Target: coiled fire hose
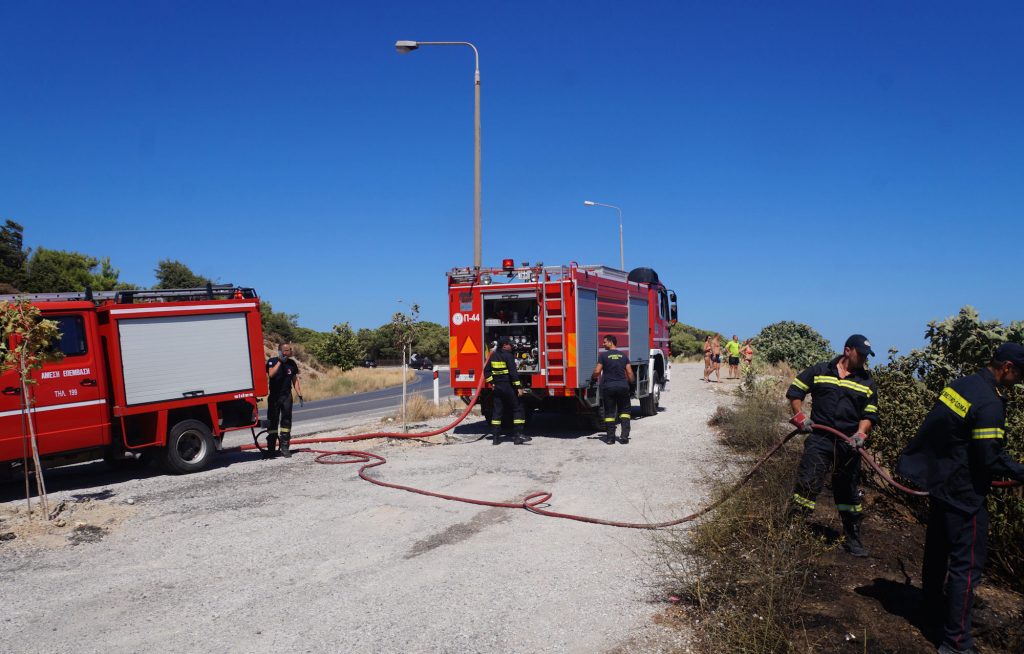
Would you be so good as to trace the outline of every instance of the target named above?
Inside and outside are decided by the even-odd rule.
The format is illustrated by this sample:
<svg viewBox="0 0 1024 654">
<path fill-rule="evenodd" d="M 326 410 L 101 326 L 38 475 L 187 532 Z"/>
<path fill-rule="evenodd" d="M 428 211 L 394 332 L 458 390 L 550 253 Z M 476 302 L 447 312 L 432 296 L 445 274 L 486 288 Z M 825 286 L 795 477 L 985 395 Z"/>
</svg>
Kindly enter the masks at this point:
<svg viewBox="0 0 1024 654">
<path fill-rule="evenodd" d="M 451 501 L 498 508 L 521 509 L 544 516 L 613 527 L 650 530 L 662 529 L 693 521 L 716 509 L 733 495 L 752 478 L 754 474 L 792 438 L 802 432 L 795 428 L 768 450 L 762 458 L 725 493 L 713 502 L 688 515 L 668 521 L 649 523 L 638 523 L 608 520 L 554 511 L 544 508 L 552 498 L 552 493 L 544 491 L 530 493 L 518 502 L 504 502 L 456 496 L 383 481 L 367 475 L 367 470 L 386 464 L 385 457 L 363 451 L 337 451 L 308 448 L 302 449 L 316 454 L 315 462 L 323 464 L 361 464 L 357 475 L 362 479 L 375 485 Z M 464 420 L 478 401 L 484 382 L 482 374 L 469 404 L 453 422 L 440 428 L 424 432 L 411 433 L 393 432 L 376 432 L 344 436 L 292 439 L 290 444 L 299 445 L 358 441 L 378 438 L 401 439 L 419 439 L 434 436 L 454 428 Z M 928 492 L 910 488 L 899 483 L 863 448 L 858 448 L 861 457 L 885 482 L 906 493 L 918 496 L 927 496 Z M 838 430 L 822 425 L 814 425 L 815 430 L 827 432 L 853 446 L 852 439 Z M 225 451 L 261 450 L 254 430 L 254 444 L 225 449 Z M 1006 481 L 995 481 L 992 486 L 1020 486 L 1020 482 Z M 489 354 L 484 365 L 491 359 Z"/>
</svg>

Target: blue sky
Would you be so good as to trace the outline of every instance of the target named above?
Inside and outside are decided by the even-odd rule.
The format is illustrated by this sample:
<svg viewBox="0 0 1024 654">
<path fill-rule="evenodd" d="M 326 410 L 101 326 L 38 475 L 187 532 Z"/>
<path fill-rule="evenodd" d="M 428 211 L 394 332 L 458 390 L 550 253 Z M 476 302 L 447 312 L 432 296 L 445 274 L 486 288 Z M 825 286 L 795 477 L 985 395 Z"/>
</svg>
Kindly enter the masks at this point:
<svg viewBox="0 0 1024 654">
<path fill-rule="evenodd" d="M 682 321 L 745 336 L 778 319 L 806 321 L 839 345 L 850 332 L 865 332 L 879 350 L 920 346 L 926 323 L 971 303 L 987 318 L 1021 319 L 1024 188 L 1024 6 L 1018 3 L 874 2 L 592 2 L 588 3 L 434 2 L 54 2 L 0 3 L 0 217 L 24 224 L 27 244 L 110 257 L 125 281 L 150 285 L 157 260 L 171 257 L 221 281 L 254 286 L 277 309 L 299 314 L 301 324 L 322 330 L 346 320 L 356 327 L 380 325 L 405 302 L 419 302 L 425 319 L 446 323 L 445 270 L 472 263 L 472 52 L 466 48 L 425 47 L 407 56 L 395 53 L 394 40 L 470 40 L 480 48 L 483 86 L 483 259 L 490 266 L 503 259 L 618 264 L 616 211 L 583 206 L 587 198 L 623 207 L 626 267 L 653 266 L 679 295 Z"/>
</svg>

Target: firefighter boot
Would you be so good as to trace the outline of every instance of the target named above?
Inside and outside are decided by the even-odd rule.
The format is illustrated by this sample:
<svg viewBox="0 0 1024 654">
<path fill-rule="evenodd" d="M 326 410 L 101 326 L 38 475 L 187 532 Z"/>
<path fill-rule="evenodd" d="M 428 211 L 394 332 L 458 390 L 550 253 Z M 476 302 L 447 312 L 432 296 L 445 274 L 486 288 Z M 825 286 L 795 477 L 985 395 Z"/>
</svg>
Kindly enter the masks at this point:
<svg viewBox="0 0 1024 654">
<path fill-rule="evenodd" d="M 616 440 L 615 431 L 615 423 L 609 423 L 606 427 L 606 434 L 604 439 L 603 439 L 606 444 L 614 444 Z"/>
<path fill-rule="evenodd" d="M 624 418 L 621 423 L 620 443 L 625 444 L 629 443 L 630 435 L 630 431 L 631 427 L 629 418 Z"/>
<path fill-rule="evenodd" d="M 526 440 L 524 436 L 523 429 L 521 425 L 515 425 L 513 432 L 513 444 L 518 445 L 524 444 Z"/>
<path fill-rule="evenodd" d="M 283 436 L 280 440 L 280 452 L 282 456 L 286 458 L 291 458 L 292 454 L 290 450 L 290 438 L 283 438 Z"/>
<path fill-rule="evenodd" d="M 860 527 L 863 520 L 863 515 L 843 511 L 841 515 L 844 531 L 845 539 L 843 543 L 843 549 L 847 552 L 856 557 L 867 557 L 869 553 L 860 540 Z"/>
<path fill-rule="evenodd" d="M 276 436 L 267 436 L 267 444 L 264 453 L 264 458 L 274 458 L 277 453 L 277 442 L 278 440 Z"/>
</svg>

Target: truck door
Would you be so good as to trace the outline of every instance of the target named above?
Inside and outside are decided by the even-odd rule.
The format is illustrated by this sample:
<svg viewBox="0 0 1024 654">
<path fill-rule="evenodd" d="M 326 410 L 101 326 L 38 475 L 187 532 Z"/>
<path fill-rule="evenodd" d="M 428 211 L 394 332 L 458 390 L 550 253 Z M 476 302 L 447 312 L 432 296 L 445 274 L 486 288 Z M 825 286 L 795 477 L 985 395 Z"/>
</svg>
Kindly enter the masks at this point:
<svg viewBox="0 0 1024 654">
<path fill-rule="evenodd" d="M 47 364 L 40 370 L 34 371 L 33 376 L 37 381 L 32 390 L 35 400 L 33 414 L 40 451 L 42 455 L 95 447 L 109 441 L 109 421 L 105 395 L 105 382 L 102 376 L 102 354 L 98 352 L 95 315 L 87 312 L 70 313 L 43 317 L 57 322 L 61 336 L 53 346 L 65 355 L 61 361 Z M 16 452 L 15 458 L 21 458 L 22 420 L 20 409 L 20 392 L 17 372 L 10 371 L 0 379 L 0 395 L 3 399 L 0 407 L 1 451 L 5 460 L 9 452 Z"/>
</svg>

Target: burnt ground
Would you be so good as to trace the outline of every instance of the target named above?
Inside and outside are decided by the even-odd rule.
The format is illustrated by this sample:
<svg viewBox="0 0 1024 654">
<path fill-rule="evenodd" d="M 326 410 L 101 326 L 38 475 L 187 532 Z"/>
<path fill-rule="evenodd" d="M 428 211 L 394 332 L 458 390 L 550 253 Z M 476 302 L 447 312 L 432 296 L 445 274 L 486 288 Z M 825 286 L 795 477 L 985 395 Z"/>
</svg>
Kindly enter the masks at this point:
<svg viewBox="0 0 1024 654">
<path fill-rule="evenodd" d="M 810 649 L 817 652 L 847 652 L 932 654 L 937 646 L 926 636 L 924 618 L 920 611 L 921 597 L 920 574 L 926 528 L 916 520 L 907 508 L 883 493 L 865 486 L 865 521 L 861 538 L 872 554 L 866 559 L 853 558 L 837 547 L 822 557 L 808 590 L 808 600 L 803 615 L 804 644 L 811 644 Z M 996 580 L 987 577 L 977 591 L 974 612 L 974 632 L 979 651 L 988 654 L 996 653 L 1019 654 L 1024 651 L 1024 598 Z M 819 497 L 819 505 L 810 527 L 835 542 L 842 530 L 827 491 Z"/>
</svg>

